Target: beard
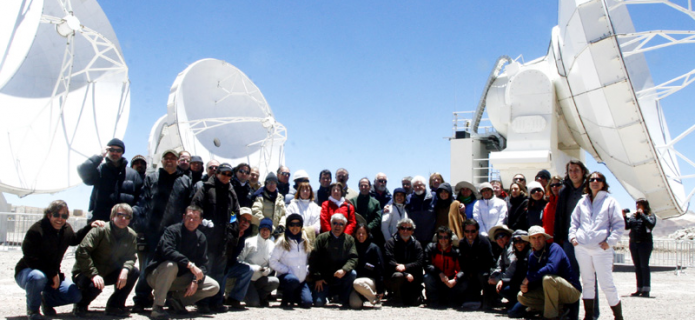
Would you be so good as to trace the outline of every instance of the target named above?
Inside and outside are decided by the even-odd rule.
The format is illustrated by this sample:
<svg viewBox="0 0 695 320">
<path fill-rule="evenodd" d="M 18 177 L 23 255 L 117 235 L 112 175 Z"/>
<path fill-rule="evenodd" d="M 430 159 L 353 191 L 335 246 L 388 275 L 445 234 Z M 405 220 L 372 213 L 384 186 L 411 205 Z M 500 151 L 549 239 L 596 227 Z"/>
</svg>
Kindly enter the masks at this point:
<svg viewBox="0 0 695 320">
<path fill-rule="evenodd" d="M 376 189 L 380 192 L 384 192 L 386 190 L 386 186 L 382 186 L 384 185 L 380 186 L 377 186 Z"/>
<path fill-rule="evenodd" d="M 425 191 L 424 190 L 420 190 L 418 191 L 414 191 L 415 194 L 419 196 L 422 196 L 420 195 L 424 194 Z"/>
</svg>

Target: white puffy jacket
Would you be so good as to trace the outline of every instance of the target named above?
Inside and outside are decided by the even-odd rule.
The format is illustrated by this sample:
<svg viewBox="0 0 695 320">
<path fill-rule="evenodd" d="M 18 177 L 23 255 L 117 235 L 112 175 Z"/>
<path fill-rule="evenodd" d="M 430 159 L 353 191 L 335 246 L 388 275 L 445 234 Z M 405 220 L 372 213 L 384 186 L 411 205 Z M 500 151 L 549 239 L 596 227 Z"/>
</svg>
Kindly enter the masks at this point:
<svg viewBox="0 0 695 320">
<path fill-rule="evenodd" d="M 483 199 L 477 200 L 474 205 L 473 212 L 473 218 L 478 222 L 480 227 L 479 232 L 479 236 L 488 237 L 488 232 L 493 226 L 502 225 L 507 216 L 507 204 L 504 200 L 500 199 L 493 195 L 493 198 L 487 200 Z"/>
<path fill-rule="evenodd" d="M 296 276 L 300 282 L 304 282 L 308 273 L 308 257 L 309 253 L 304 250 L 304 244 L 298 245 L 297 241 L 294 240 L 290 240 L 290 250 L 288 251 L 283 248 L 283 242 L 285 241 L 285 237 L 281 236 L 275 245 L 275 247 L 271 254 L 270 261 L 270 267 L 278 273 L 278 275 L 283 274 L 290 273 Z M 308 241 L 305 233 L 303 236 L 304 241 Z"/>
<path fill-rule="evenodd" d="M 303 218 L 305 227 L 313 227 L 315 234 L 318 234 L 320 230 L 320 217 L 321 207 L 314 202 L 309 200 L 299 199 L 294 198 L 290 203 L 286 210 L 286 217 L 294 213 L 300 214 Z"/>
<path fill-rule="evenodd" d="M 263 239 L 259 233 L 256 237 L 247 238 L 245 241 L 245 245 L 238 257 L 238 261 L 248 264 L 250 266 L 254 273 L 251 280 L 254 281 L 262 277 L 261 267 L 269 267 L 269 263 L 270 257 L 275 245 L 270 239 Z"/>
<path fill-rule="evenodd" d="M 617 244 L 625 230 L 625 224 L 622 214 L 622 210 L 618 202 L 605 191 L 599 191 L 592 202 L 588 195 L 584 195 L 572 212 L 568 240 L 576 239 L 579 244 L 592 247 L 597 246 L 604 241 L 613 246 Z"/>
</svg>

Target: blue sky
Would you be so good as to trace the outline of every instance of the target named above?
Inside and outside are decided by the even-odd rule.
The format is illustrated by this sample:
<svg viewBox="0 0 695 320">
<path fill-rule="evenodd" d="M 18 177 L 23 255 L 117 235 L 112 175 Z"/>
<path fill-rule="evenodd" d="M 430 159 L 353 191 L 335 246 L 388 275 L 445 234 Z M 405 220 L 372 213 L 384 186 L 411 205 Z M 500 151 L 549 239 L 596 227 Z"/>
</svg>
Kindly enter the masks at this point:
<svg viewBox="0 0 695 320">
<path fill-rule="evenodd" d="M 452 112 L 474 110 L 494 62 L 500 55 L 521 56 L 526 62 L 545 55 L 550 41 L 551 28 L 557 24 L 557 3 L 553 1 L 522 1 L 500 0 L 490 2 L 466 1 L 185 1 L 104 1 L 100 3 L 117 35 L 128 66 L 131 83 L 131 109 L 129 125 L 124 138 L 127 148 L 126 157 L 147 153 L 147 140 L 153 123 L 165 113 L 169 90 L 177 74 L 199 59 L 214 58 L 227 61 L 246 73 L 262 91 L 278 120 L 288 128 L 288 140 L 285 146 L 286 163 L 293 171 L 306 169 L 316 187 L 320 169 L 346 167 L 351 173 L 350 185 L 355 189 L 359 178 L 366 176 L 372 179 L 379 170 L 388 174 L 390 190 L 398 186 L 403 175 L 427 175 L 438 170 L 448 180 L 450 169 L 448 137 L 452 135 Z M 21 199 L 6 194 L 8 202 L 42 207 L 55 198 L 66 199 L 72 208 L 87 208 L 90 188 L 81 186 L 53 195 L 37 195 Z M 615 180 L 610 180 L 614 194 L 624 206 L 633 206 L 633 202 Z M 693 117 L 674 117 L 677 121 L 671 127 L 674 135 L 691 126 Z M 666 112 L 692 114 L 684 101 Z M 608 172 L 607 168 L 588 158 L 590 169 Z M 665 64 L 670 61 L 659 56 L 657 62 Z"/>
</svg>

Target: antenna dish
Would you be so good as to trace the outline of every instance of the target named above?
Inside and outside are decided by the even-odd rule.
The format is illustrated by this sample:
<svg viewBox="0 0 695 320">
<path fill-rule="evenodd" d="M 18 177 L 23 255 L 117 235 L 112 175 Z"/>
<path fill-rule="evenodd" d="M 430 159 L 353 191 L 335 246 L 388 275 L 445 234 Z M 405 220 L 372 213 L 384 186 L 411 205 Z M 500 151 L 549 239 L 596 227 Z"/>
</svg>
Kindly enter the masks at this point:
<svg viewBox="0 0 695 320">
<path fill-rule="evenodd" d="M 77 166 L 88 157 L 99 152 L 110 139 L 123 136 L 127 125 L 130 104 L 128 70 L 114 32 L 97 2 L 93 0 L 76 1 L 74 5 L 70 0 L 60 1 L 48 0 L 44 1 L 9 1 L 9 9 L 1 12 L 0 44 L 7 44 L 5 51 L 6 60 L 0 61 L 0 105 L 6 110 L 15 110 L 0 117 L 0 149 L 5 150 L 0 158 L 0 190 L 22 196 L 31 193 L 54 193 L 82 183 L 77 173 Z"/>
<path fill-rule="evenodd" d="M 267 102 L 258 87 L 239 69 L 224 61 L 213 59 L 204 59 L 195 62 L 178 75 L 172 87 L 167 108 L 166 124 L 160 129 L 154 129 L 149 140 L 158 142 L 150 144 L 149 152 L 154 159 L 161 159 L 161 153 L 167 149 L 185 150 L 205 158 L 236 164 L 242 162 L 259 167 L 261 173 L 276 169 L 284 160 L 283 146 L 286 139 L 286 129 L 281 123 L 277 122 Z"/>
</svg>

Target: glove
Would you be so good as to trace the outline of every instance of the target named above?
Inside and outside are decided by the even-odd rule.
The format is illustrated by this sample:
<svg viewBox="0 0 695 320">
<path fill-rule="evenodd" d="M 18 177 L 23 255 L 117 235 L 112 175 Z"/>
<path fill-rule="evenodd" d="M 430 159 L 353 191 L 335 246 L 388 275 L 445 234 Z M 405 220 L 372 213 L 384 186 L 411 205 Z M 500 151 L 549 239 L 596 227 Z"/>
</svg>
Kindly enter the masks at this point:
<svg viewBox="0 0 695 320">
<path fill-rule="evenodd" d="M 273 270 L 268 267 L 264 267 L 266 268 L 263 268 L 262 275 L 264 276 L 268 276 L 272 271 Z"/>
<path fill-rule="evenodd" d="M 201 225 L 207 228 L 214 228 L 214 224 L 212 220 L 204 219 L 203 219 L 201 223 Z"/>
</svg>

